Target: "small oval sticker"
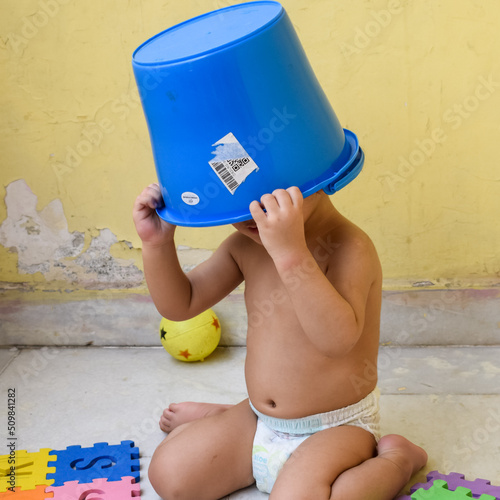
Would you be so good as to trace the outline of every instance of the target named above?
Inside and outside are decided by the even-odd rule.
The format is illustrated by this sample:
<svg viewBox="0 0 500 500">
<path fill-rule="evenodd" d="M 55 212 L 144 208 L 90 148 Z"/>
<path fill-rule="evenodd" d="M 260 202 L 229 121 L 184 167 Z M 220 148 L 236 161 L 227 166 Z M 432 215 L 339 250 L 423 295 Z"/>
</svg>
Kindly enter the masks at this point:
<svg viewBox="0 0 500 500">
<path fill-rule="evenodd" d="M 192 192 L 183 192 L 181 196 L 183 202 L 191 206 L 196 205 L 199 203 L 200 199 L 198 195 Z"/>
</svg>

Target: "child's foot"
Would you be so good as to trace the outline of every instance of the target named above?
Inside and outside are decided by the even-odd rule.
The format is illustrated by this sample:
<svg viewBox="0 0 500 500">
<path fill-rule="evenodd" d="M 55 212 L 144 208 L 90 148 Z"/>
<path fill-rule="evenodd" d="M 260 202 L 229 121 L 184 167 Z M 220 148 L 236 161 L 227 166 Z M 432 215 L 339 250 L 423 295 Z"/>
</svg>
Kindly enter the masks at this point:
<svg viewBox="0 0 500 500">
<path fill-rule="evenodd" d="M 222 413 L 234 405 L 188 402 L 170 404 L 168 408 L 164 410 L 159 423 L 161 430 L 168 433 L 180 425 L 186 423 L 209 416 Z"/>
<path fill-rule="evenodd" d="M 393 434 L 387 435 L 381 438 L 378 445 L 378 456 L 387 459 L 393 463 L 403 472 L 408 474 L 407 482 L 411 476 L 424 467 L 427 462 L 428 458 L 427 454 L 424 449 L 414 444 L 402 436 Z"/>
</svg>

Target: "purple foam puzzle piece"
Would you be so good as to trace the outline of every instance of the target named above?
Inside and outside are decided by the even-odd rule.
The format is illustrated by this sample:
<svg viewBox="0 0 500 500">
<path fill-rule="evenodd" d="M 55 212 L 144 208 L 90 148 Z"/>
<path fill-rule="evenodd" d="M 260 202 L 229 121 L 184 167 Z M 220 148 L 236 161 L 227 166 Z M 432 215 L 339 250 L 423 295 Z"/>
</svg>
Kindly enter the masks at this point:
<svg viewBox="0 0 500 500">
<path fill-rule="evenodd" d="M 419 489 L 423 489 L 427 490 L 431 488 L 433 484 L 433 479 L 430 479 L 429 475 L 427 475 L 427 480 L 429 480 L 425 483 L 417 483 L 410 487 L 410 495 L 407 495 L 399 496 L 394 500 L 412 500 L 411 495 Z"/>
<path fill-rule="evenodd" d="M 483 494 L 487 494 L 495 497 L 496 500 L 500 500 L 500 486 L 491 485 L 490 480 L 478 479 L 471 481 L 465 480 L 465 476 L 462 474 L 454 472 L 446 475 L 442 474 L 437 471 L 432 471 L 427 476 L 428 481 L 439 479 L 445 480 L 448 484 L 449 490 L 454 490 L 458 487 L 464 487 L 471 490 L 473 498 L 478 498 Z"/>
<path fill-rule="evenodd" d="M 474 481 L 466 481 L 464 475 L 459 473 L 453 472 L 449 474 L 443 474 L 437 471 L 432 471 L 427 474 L 427 483 L 417 483 L 410 488 L 411 494 L 397 497 L 397 500 L 412 500 L 410 496 L 420 488 L 427 490 L 431 488 L 435 480 L 443 480 L 447 482 L 450 491 L 455 491 L 459 487 L 463 487 L 470 490 L 473 498 L 479 498 L 483 494 L 487 494 L 493 496 L 496 500 L 500 500 L 500 486 L 491 485 L 490 481 L 482 479 L 477 479 Z"/>
</svg>

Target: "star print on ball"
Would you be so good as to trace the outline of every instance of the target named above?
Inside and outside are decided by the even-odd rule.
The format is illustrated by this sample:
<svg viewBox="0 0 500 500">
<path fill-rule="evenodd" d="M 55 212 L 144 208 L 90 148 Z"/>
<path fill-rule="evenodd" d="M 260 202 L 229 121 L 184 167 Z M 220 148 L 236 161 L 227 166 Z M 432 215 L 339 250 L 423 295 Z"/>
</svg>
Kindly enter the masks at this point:
<svg viewBox="0 0 500 500">
<path fill-rule="evenodd" d="M 190 362 L 197 361 L 202 361 L 214 351 L 220 341 L 221 331 L 221 327 L 218 317 L 212 309 L 208 309 L 199 315 L 185 321 L 174 322 L 163 317 L 160 323 L 160 339 L 165 350 L 177 360 Z"/>
</svg>

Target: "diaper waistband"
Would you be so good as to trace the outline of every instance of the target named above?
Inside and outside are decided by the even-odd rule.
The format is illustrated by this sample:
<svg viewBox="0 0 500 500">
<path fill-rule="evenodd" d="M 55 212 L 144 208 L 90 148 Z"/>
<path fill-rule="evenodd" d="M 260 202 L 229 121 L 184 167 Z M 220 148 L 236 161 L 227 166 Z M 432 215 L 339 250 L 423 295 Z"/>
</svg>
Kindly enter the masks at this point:
<svg viewBox="0 0 500 500">
<path fill-rule="evenodd" d="M 378 403 L 380 392 L 377 388 L 360 401 L 349 406 L 328 412 L 313 415 L 295 419 L 282 419 L 273 417 L 262 413 L 257 410 L 249 400 L 250 406 L 259 419 L 274 431 L 298 435 L 307 434 L 311 434 L 336 426 L 345 425 L 364 416 L 373 415 L 377 413 L 379 408 Z"/>
</svg>

